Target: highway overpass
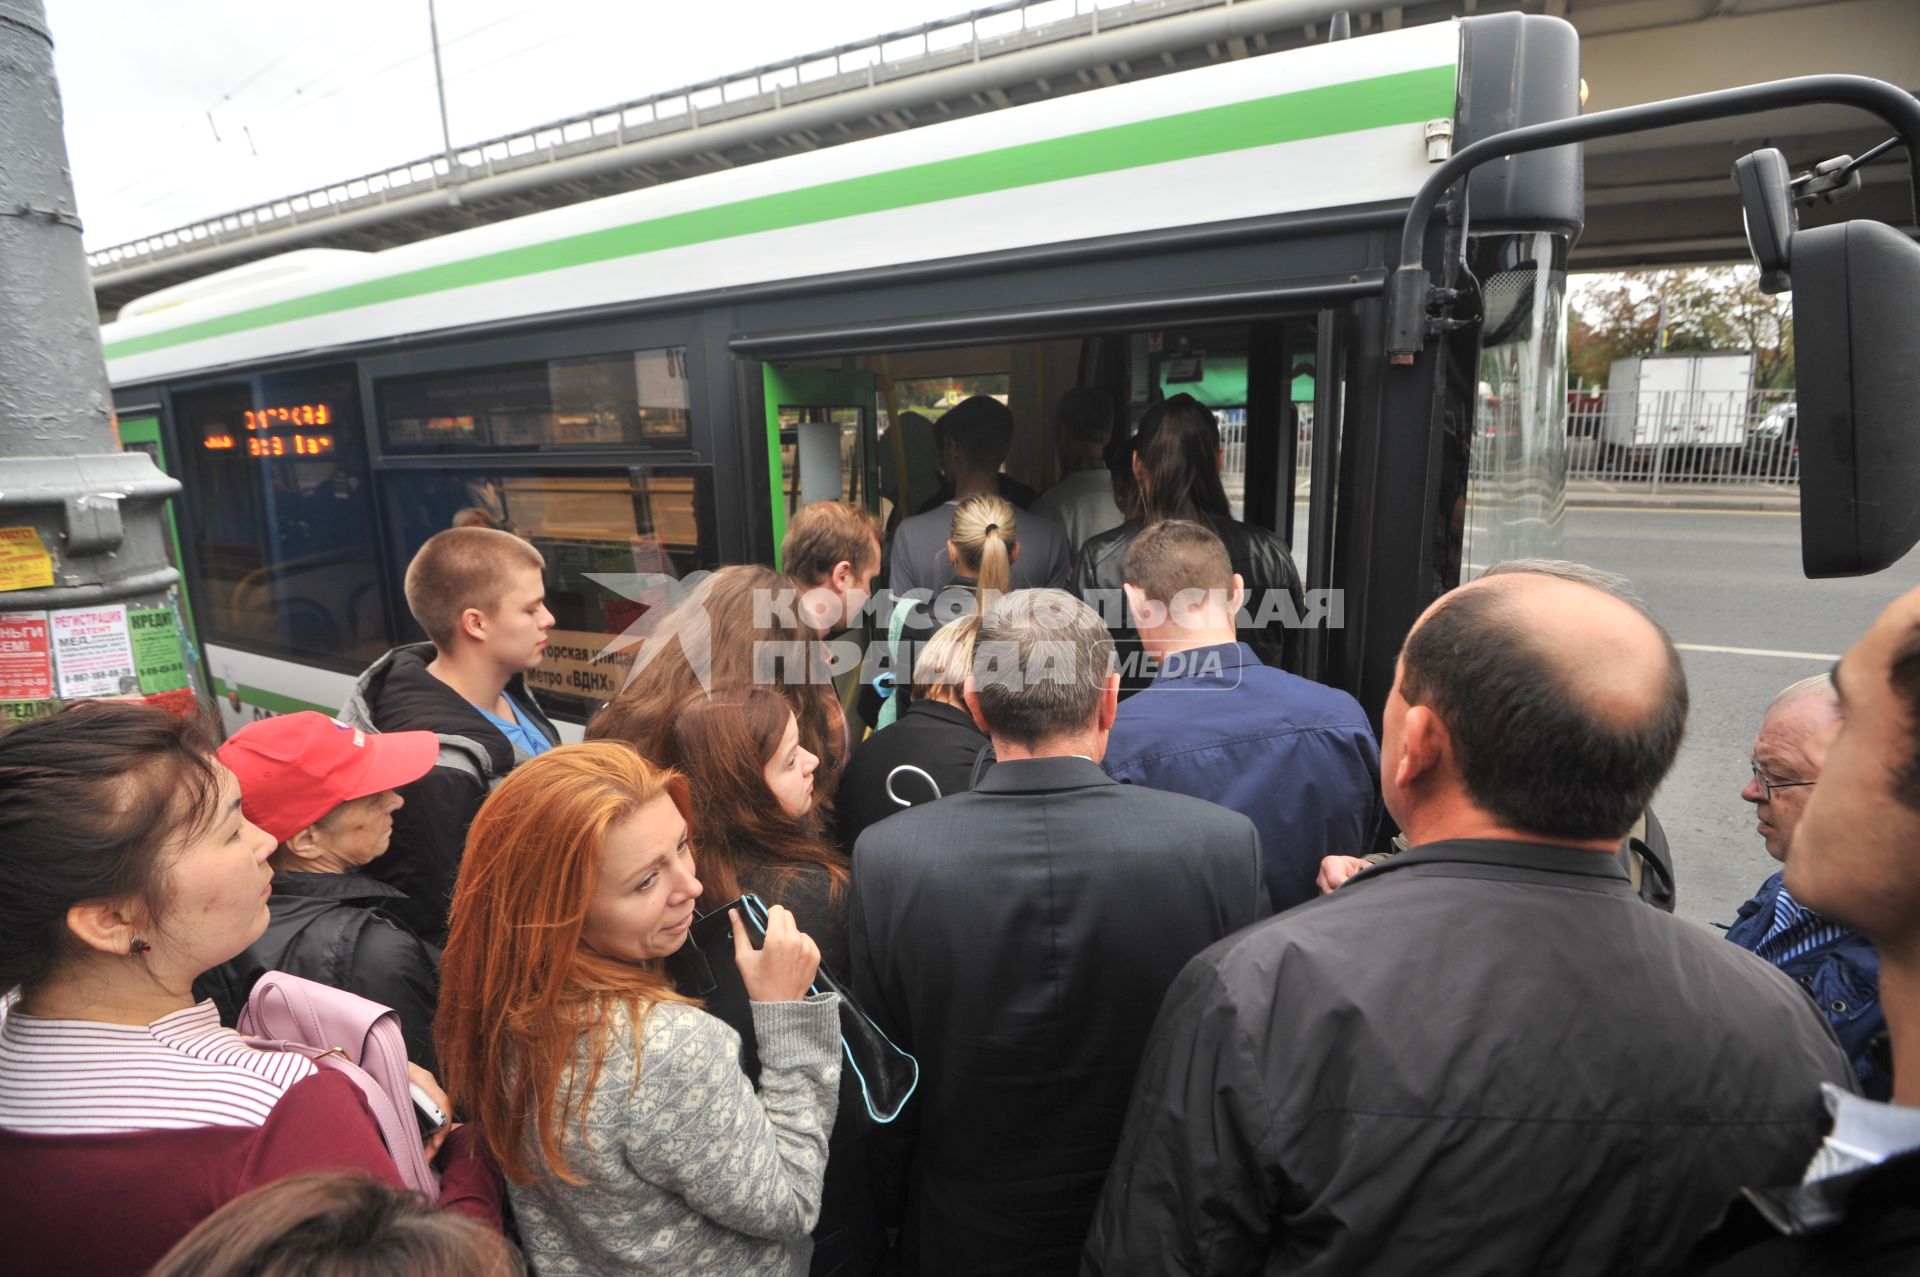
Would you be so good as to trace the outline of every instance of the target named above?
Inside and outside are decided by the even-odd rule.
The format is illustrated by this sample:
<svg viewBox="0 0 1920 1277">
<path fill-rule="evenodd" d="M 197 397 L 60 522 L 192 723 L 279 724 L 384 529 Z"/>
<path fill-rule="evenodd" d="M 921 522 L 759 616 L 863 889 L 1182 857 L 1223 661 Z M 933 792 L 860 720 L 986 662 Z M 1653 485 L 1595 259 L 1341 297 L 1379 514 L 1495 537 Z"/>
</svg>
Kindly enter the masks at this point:
<svg viewBox="0 0 1920 1277">
<path fill-rule="evenodd" d="M 1345 6 L 1320 0 L 1134 0 L 1091 10 L 1087 0 L 1016 1 L 529 129 L 90 253 L 97 301 L 106 316 L 132 298 L 295 247 L 376 249 L 634 188 L 1099 86 L 1326 40 L 1331 13 L 1345 8 L 1354 34 L 1514 9 L 1563 17 L 1579 30 L 1591 111 L 1792 75 L 1846 71 L 1920 89 L 1920 2 L 1895 0 L 1460 0 Z M 1839 107 L 1800 109 L 1597 142 L 1587 146 L 1587 229 L 1572 258 L 1576 268 L 1735 261 L 1745 256 L 1729 174 L 1734 158 L 1761 145 L 1778 146 L 1798 170 L 1840 153 L 1858 155 L 1885 137 L 1887 128 L 1859 112 Z M 1867 215 L 1912 230 L 1904 151 L 1896 150 L 1865 170 L 1859 199 L 1804 215 L 1808 224 Z"/>
</svg>

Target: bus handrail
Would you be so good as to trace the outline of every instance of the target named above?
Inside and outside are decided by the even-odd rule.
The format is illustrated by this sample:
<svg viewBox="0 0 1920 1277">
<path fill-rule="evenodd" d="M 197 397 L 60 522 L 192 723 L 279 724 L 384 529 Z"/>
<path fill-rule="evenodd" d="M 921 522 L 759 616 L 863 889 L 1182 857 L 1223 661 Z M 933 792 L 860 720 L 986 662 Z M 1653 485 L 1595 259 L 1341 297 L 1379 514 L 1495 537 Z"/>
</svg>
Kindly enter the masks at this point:
<svg viewBox="0 0 1920 1277">
<path fill-rule="evenodd" d="M 1908 150 L 1916 220 L 1920 220 L 1920 99 L 1890 83 L 1865 76 L 1830 74 L 1792 78 L 1625 107 L 1522 127 L 1485 137 L 1459 150 L 1430 175 L 1410 204 L 1403 227 L 1399 259 L 1388 288 L 1388 350 L 1391 364 L 1408 365 L 1425 342 L 1428 301 L 1432 290 L 1424 258 L 1426 229 L 1443 193 L 1480 164 L 1517 154 L 1644 130 L 1808 104 L 1848 104 L 1877 115 L 1900 133 Z"/>
</svg>

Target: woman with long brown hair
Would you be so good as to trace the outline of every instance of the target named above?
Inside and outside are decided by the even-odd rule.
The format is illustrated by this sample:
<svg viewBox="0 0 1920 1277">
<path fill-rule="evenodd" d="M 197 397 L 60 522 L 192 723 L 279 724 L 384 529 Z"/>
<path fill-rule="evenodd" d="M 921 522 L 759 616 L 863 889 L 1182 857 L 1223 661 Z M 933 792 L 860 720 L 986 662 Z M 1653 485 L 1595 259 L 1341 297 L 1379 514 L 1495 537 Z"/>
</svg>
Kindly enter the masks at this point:
<svg viewBox="0 0 1920 1277">
<path fill-rule="evenodd" d="M 693 800 L 695 841 L 701 852 L 702 912 L 722 908 L 747 891 L 792 911 L 801 930 L 818 942 L 824 966 L 843 975 L 848 969 L 848 859 L 825 838 L 814 796 L 815 757 L 800 743 L 797 722 L 784 699 L 767 688 L 744 688 L 691 698 L 674 717 L 671 762 L 688 777 Z M 844 1073 L 811 1269 L 816 1274 L 869 1274 L 884 1252 L 884 1233 L 873 1206 L 870 1153 L 858 1087 Z"/>
<path fill-rule="evenodd" d="M 1290 598 L 1295 616 L 1303 599 L 1301 581 L 1285 540 L 1272 530 L 1235 519 L 1220 476 L 1224 456 L 1218 427 L 1212 411 L 1184 392 L 1149 407 L 1125 450 L 1132 492 L 1116 478 L 1116 498 L 1129 515 L 1124 524 L 1088 539 L 1080 550 L 1072 578 L 1072 590 L 1113 622 L 1121 594 L 1124 558 L 1135 537 L 1147 527 L 1173 518 L 1201 523 L 1219 535 L 1246 590 L 1246 619 L 1253 622 L 1265 612 L 1270 623 L 1240 626 L 1240 635 L 1268 665 L 1281 666 L 1287 649 L 1285 626 L 1272 621 L 1266 606 L 1282 591 Z M 1138 661 L 1139 642 L 1130 625 L 1113 626 L 1123 668 Z M 1126 685 L 1137 688 L 1148 680 L 1127 676 Z"/>
<path fill-rule="evenodd" d="M 793 910 L 800 928 L 815 939 L 830 970 L 846 971 L 846 891 L 850 881 L 847 860 L 824 838 L 816 796 L 817 757 L 801 743 L 797 720 L 783 698 L 768 688 L 747 687 L 691 697 L 675 714 L 666 759 L 687 778 L 694 801 L 693 830 L 700 853 L 703 913 L 721 907 L 748 891 Z"/>
<path fill-rule="evenodd" d="M 674 607 L 645 641 L 628 684 L 588 723 L 586 738 L 624 741 L 652 761 L 666 759 L 675 710 L 693 694 L 758 685 L 770 686 L 784 697 L 798 721 L 802 743 L 822 761 L 816 781 L 824 797 L 832 793 L 849 748 L 844 714 L 827 670 L 821 644 L 797 613 L 800 588 L 790 577 L 761 565 L 732 565 L 712 573 Z"/>
<path fill-rule="evenodd" d="M 530 1264 L 537 1271 L 745 1274 L 806 1272 L 840 1073 L 837 995 L 808 996 L 819 952 L 782 907 L 770 907 L 765 945 L 754 951 L 736 918 L 736 956 L 750 997 L 762 1068 L 758 1093 L 739 1067 L 739 1035 L 671 987 L 662 963 L 685 942 L 700 894 L 688 826 L 693 804 L 685 781 L 615 741 L 559 747 L 517 767 L 490 795 L 471 828 L 452 907 L 435 1044 L 454 1104 L 480 1119 L 505 1174 Z"/>
</svg>

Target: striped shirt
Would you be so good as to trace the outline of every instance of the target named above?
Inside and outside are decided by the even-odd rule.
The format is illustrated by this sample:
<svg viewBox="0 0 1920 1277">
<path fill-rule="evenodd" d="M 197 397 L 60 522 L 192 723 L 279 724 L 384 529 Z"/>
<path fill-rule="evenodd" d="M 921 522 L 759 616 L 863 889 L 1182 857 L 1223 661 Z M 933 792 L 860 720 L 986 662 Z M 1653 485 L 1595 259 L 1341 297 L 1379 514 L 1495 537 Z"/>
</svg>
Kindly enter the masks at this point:
<svg viewBox="0 0 1920 1277">
<path fill-rule="evenodd" d="M 1783 885 L 1775 898 L 1772 921 L 1766 933 L 1752 951 L 1760 957 L 1777 966 L 1850 935 L 1849 928 L 1825 919 L 1794 900 Z"/>
<path fill-rule="evenodd" d="M 296 1053 L 254 1050 L 233 1030 L 221 1026 L 215 1006 L 209 1000 L 165 1016 L 145 1026 L 40 1018 L 13 1009 L 0 1023 L 0 1128 L 25 1133 L 57 1135 L 100 1134 L 219 1127 L 259 1127 L 289 1087 L 316 1072 L 313 1063 Z"/>
</svg>

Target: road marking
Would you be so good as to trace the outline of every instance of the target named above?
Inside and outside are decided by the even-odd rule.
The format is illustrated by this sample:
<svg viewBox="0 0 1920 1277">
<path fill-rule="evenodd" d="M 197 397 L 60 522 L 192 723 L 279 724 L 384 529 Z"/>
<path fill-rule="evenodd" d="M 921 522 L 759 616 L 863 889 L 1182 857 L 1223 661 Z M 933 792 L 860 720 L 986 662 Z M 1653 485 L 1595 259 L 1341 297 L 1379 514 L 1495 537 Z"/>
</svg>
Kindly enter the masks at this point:
<svg viewBox="0 0 1920 1277">
<path fill-rule="evenodd" d="M 1808 660 L 1832 663 L 1840 659 L 1839 654 L 1750 648 L 1742 647 L 1676 643 L 1675 647 L 1681 651 Z"/>
</svg>

